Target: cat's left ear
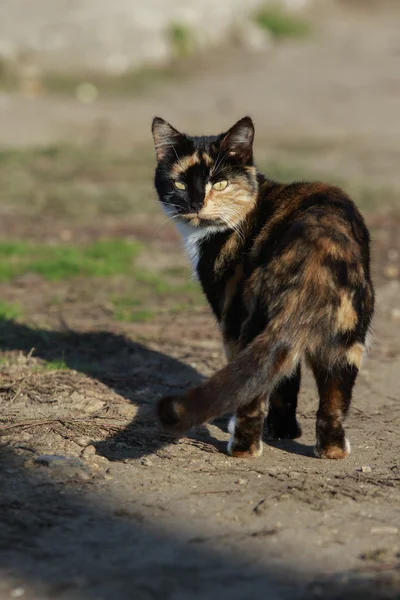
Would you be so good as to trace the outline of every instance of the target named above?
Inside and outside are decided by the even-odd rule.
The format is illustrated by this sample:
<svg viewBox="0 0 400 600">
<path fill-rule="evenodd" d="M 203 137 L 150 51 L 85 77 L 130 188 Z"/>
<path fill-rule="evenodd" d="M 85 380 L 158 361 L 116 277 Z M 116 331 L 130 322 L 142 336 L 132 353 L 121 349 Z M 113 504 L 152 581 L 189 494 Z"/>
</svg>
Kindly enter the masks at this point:
<svg viewBox="0 0 400 600">
<path fill-rule="evenodd" d="M 160 161 L 165 159 L 170 154 L 172 149 L 185 139 L 183 135 L 166 121 L 159 117 L 154 117 L 152 124 L 152 131 L 155 147 L 157 160 Z"/>
<path fill-rule="evenodd" d="M 252 161 L 253 156 L 252 151 L 254 136 L 254 124 L 249 116 L 243 118 L 230 128 L 227 133 L 223 135 L 221 144 L 228 152 L 230 156 L 237 158 L 239 162 L 246 164 Z"/>
</svg>

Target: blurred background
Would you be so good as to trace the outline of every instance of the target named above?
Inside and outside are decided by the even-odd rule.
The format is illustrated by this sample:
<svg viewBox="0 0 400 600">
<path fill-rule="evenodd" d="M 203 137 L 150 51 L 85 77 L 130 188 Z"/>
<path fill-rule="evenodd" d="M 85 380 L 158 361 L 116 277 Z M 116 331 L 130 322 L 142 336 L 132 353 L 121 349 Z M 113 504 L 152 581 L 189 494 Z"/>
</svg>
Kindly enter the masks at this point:
<svg viewBox="0 0 400 600">
<path fill-rule="evenodd" d="M 62 314 L 71 326 L 98 323 L 115 327 L 115 321 L 150 322 L 166 314 L 203 306 L 196 284 L 187 280 L 188 271 L 173 227 L 164 220 L 152 187 L 154 159 L 150 129 L 152 117 L 159 114 L 180 129 L 194 134 L 218 133 L 248 113 L 256 124 L 256 156 L 260 170 L 273 179 L 321 178 L 344 186 L 364 211 L 372 211 L 371 226 L 391 209 L 395 210 L 378 237 L 383 277 L 398 277 L 397 237 L 391 233 L 399 200 L 400 178 L 399 163 L 400 23 L 398 2 L 387 0 L 288 0 L 278 2 L 227 0 L 221 1 L 151 0 L 147 2 L 71 0 L 16 0 L 0 4 L 0 202 L 1 256 L 7 259 L 0 269 L 2 312 L 22 315 L 31 321 L 56 327 Z"/>
<path fill-rule="evenodd" d="M 255 154 L 258 167 L 268 177 L 284 180 L 320 179 L 340 185 L 354 198 L 367 220 L 373 239 L 373 274 L 379 297 L 373 358 L 361 385 L 367 413 L 392 401 L 391 423 L 398 423 L 398 378 L 394 363 L 400 353 L 400 117 L 400 3 L 396 0 L 167 0 L 12 0 L 0 3 L 0 367 L 2 402 L 1 427 L 21 420 L 30 428 L 3 431 L 4 437 L 15 449 L 29 446 L 32 455 L 50 452 L 79 457 L 89 444 L 88 458 L 97 456 L 91 440 L 104 440 L 103 455 L 120 459 L 153 452 L 147 482 L 165 508 L 160 480 L 184 468 L 177 457 L 184 455 L 203 465 L 212 459 L 220 482 L 226 475 L 224 454 L 214 458 L 204 436 L 153 454 L 168 440 L 155 430 L 153 416 L 142 416 L 160 394 L 185 389 L 199 374 L 208 375 L 224 363 L 217 329 L 184 257 L 178 235 L 159 207 L 153 187 L 155 160 L 150 129 L 152 117 L 158 115 L 190 134 L 215 134 L 227 129 L 239 118 L 250 114 L 256 127 Z M 315 392 L 306 392 L 302 410 L 311 449 Z M 329 564 L 345 567 L 354 559 L 337 545 L 325 551 Z M 391 439 L 379 432 L 381 418 L 363 425 L 370 439 Z M 292 454 L 272 454 L 283 470 L 298 459 L 295 448 Z M 316 489 L 322 489 L 326 478 L 313 465 Z M 28 504 L 17 519 L 27 523 L 31 512 Z M 221 443 L 228 436 L 214 426 L 212 433 Z M 303 523 L 315 522 L 304 503 Z M 132 418 L 137 420 L 124 439 L 122 432 Z M 314 535 L 308 529 L 301 539 L 301 546 Z M 361 547 L 363 529 L 352 534 Z M 57 567 L 62 579 L 65 556 Z M 163 482 L 168 488 L 175 473 Z M 286 485 L 278 482 L 278 496 Z M 99 415 L 110 424 L 102 427 Z M 75 421 L 84 414 L 85 424 Z M 311 504 L 315 490 L 310 486 Z"/>
</svg>

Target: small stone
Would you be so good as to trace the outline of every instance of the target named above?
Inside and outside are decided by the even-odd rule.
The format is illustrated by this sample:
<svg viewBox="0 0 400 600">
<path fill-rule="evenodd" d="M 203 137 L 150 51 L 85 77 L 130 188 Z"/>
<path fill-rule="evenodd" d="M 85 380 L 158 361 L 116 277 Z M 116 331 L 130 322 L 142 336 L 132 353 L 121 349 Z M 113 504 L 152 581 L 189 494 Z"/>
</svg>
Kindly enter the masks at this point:
<svg viewBox="0 0 400 600">
<path fill-rule="evenodd" d="M 108 459 L 104 456 L 96 454 L 97 455 L 93 455 L 93 461 L 94 461 L 98 463 L 103 463 L 104 467 L 109 462 Z"/>
<path fill-rule="evenodd" d="M 141 460 L 141 465 L 148 467 L 152 466 L 153 464 L 151 460 L 149 458 L 145 457 Z"/>
<path fill-rule="evenodd" d="M 370 533 L 372 534 L 385 535 L 393 535 L 397 534 L 400 530 L 396 527 L 392 526 L 380 526 L 382 527 L 377 527 L 371 528 Z"/>
<path fill-rule="evenodd" d="M 85 459 L 91 458 L 96 455 L 96 449 L 93 445 L 89 445 L 81 452 L 82 457 L 87 458 Z"/>
<path fill-rule="evenodd" d="M 17 587 L 10 591 L 10 596 L 14 598 L 18 598 L 23 596 L 25 593 L 25 589 L 22 587 Z"/>
<path fill-rule="evenodd" d="M 243 485 L 247 484 L 247 480 L 243 478 L 240 478 L 234 482 L 239 485 Z"/>
<path fill-rule="evenodd" d="M 357 469 L 357 471 L 365 473 L 371 473 L 372 471 L 371 467 L 369 466 L 362 466 L 362 467 Z"/>
<path fill-rule="evenodd" d="M 91 479 L 93 477 L 89 473 L 83 470 L 76 472 L 76 476 L 79 477 L 77 478 L 83 481 L 87 481 Z"/>
<path fill-rule="evenodd" d="M 75 440 L 77 444 L 85 449 L 85 448 L 91 444 L 91 440 L 90 438 L 85 436 L 81 436 Z"/>
</svg>

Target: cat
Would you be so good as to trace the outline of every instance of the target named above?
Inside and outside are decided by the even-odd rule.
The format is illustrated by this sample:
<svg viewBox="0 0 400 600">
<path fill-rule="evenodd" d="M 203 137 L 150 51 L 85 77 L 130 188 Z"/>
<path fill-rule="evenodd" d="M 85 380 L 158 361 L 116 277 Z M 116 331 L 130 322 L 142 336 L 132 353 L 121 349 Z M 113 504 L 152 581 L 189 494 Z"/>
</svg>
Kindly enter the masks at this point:
<svg viewBox="0 0 400 600">
<path fill-rule="evenodd" d="M 256 170 L 253 158 L 254 125 L 249 116 L 241 119 L 226 132 L 215 136 L 194 137 L 181 133 L 164 120 L 156 116 L 152 126 L 157 161 L 155 187 L 166 214 L 174 220 L 183 238 L 184 246 L 220 328 L 228 364 L 203 383 L 181 395 L 162 397 L 157 407 L 159 421 L 170 431 L 178 435 L 197 425 L 223 414 L 236 412 L 230 423 L 229 453 L 235 457 L 261 456 L 265 412 L 268 404 L 267 427 L 269 435 L 275 438 L 298 438 L 302 433 L 296 417 L 302 359 L 312 369 L 319 395 L 319 407 L 316 417 L 316 457 L 332 459 L 346 458 L 350 451 L 343 424 L 350 405 L 352 392 L 367 344 L 374 307 L 374 291 L 370 276 L 369 234 L 362 216 L 350 198 L 340 189 L 329 184 L 302 182 L 283 184 L 269 179 Z"/>
</svg>

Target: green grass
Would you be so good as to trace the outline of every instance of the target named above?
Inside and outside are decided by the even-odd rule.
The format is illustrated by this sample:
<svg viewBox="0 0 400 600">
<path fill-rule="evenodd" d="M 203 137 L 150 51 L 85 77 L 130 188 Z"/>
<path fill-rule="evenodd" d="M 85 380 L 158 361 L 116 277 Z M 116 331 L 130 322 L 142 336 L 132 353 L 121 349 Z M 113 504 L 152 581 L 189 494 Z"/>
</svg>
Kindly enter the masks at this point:
<svg viewBox="0 0 400 600">
<path fill-rule="evenodd" d="M 22 312 L 20 307 L 16 304 L 11 304 L 0 301 L 0 323 L 7 320 L 16 319 L 22 316 Z"/>
<path fill-rule="evenodd" d="M 45 361 L 41 364 L 41 369 L 46 370 L 52 371 L 57 370 L 67 370 L 71 368 L 71 367 L 67 365 L 67 364 L 63 358 L 59 359 L 56 359 Z"/>
<path fill-rule="evenodd" d="M 193 34 L 189 27 L 185 24 L 176 22 L 172 22 L 169 26 L 167 31 L 174 56 L 178 58 L 191 56 L 195 51 L 195 43 Z"/>
<path fill-rule="evenodd" d="M 17 276 L 27 272 L 36 273 L 49 280 L 59 280 L 78 276 L 101 277 L 119 274 L 128 274 L 133 272 L 133 262 L 140 250 L 139 244 L 135 242 L 130 242 L 123 240 L 101 240 L 85 246 L 32 244 L 21 241 L 0 243 L 0 281 L 9 281 Z"/>
<path fill-rule="evenodd" d="M 143 309 L 140 310 L 131 308 L 127 306 L 124 308 L 120 308 L 115 310 L 114 314 L 114 318 L 119 321 L 130 322 L 140 322 L 151 321 L 157 316 L 157 312 L 155 310 Z"/>
<path fill-rule="evenodd" d="M 305 21 L 298 17 L 289 13 L 279 6 L 266 6 L 258 11 L 254 17 L 255 22 L 262 28 L 266 30 L 275 37 L 280 39 L 285 38 L 294 38 L 305 37 L 309 35 L 311 31 L 310 25 Z"/>
<path fill-rule="evenodd" d="M 56 218 L 81 221 L 106 216 L 117 216 L 135 213 L 139 211 L 154 212 L 159 209 L 153 186 L 155 160 L 153 150 L 150 145 L 144 149 L 139 147 L 133 152 L 123 154 L 102 149 L 101 133 L 99 130 L 97 143 L 83 147 L 64 144 L 40 148 L 9 150 L 0 150 L 0 204 L 12 214 L 27 217 Z"/>
</svg>

